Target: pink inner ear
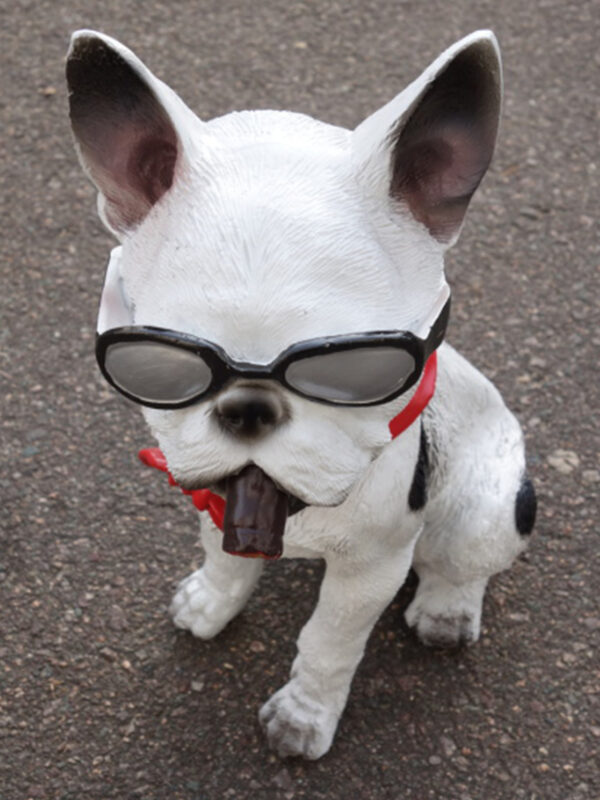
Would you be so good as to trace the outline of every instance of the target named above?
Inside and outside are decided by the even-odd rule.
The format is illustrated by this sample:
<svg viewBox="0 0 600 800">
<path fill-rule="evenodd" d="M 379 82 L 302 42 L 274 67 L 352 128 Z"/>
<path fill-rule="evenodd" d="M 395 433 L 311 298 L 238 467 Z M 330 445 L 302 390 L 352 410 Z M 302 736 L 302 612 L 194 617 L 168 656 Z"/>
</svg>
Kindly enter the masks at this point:
<svg viewBox="0 0 600 800">
<path fill-rule="evenodd" d="M 173 183 L 178 152 L 174 132 L 167 130 L 157 135 L 150 135 L 132 125 L 119 125 L 107 137 L 90 136 L 88 141 L 82 142 L 82 151 L 91 167 L 92 175 L 101 189 L 107 201 L 105 213 L 110 224 L 118 230 L 127 229 L 140 223 L 152 207 L 171 187 Z"/>
<path fill-rule="evenodd" d="M 453 154 L 451 146 L 440 138 L 432 138 L 405 148 L 403 152 L 397 154 L 390 190 L 392 196 L 398 199 L 406 199 L 414 214 L 422 223 L 428 205 L 437 204 L 442 196 L 443 177 L 453 166 Z"/>
<path fill-rule="evenodd" d="M 397 149 L 390 191 L 392 196 L 407 203 L 414 217 L 428 228 L 435 237 L 441 240 L 449 239 L 461 222 L 470 199 L 488 167 L 490 148 L 483 145 L 474 129 L 467 125 L 454 124 L 441 127 L 431 136 Z"/>
<path fill-rule="evenodd" d="M 176 145 L 172 142 L 162 138 L 154 137 L 148 137 L 132 148 L 131 153 L 127 166 L 128 179 L 132 187 L 141 193 L 144 198 L 153 206 L 171 186 L 173 182 L 177 151 Z"/>
</svg>

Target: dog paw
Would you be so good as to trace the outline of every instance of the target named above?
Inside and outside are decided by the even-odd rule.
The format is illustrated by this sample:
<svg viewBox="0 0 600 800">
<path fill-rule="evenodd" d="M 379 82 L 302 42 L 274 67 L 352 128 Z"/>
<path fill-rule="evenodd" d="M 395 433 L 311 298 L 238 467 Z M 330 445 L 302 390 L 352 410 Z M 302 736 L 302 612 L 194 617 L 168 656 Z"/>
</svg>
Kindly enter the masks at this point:
<svg viewBox="0 0 600 800">
<path fill-rule="evenodd" d="M 421 642 L 427 646 L 449 648 L 471 644 L 477 641 L 480 634 L 481 608 L 485 582 L 467 586 L 457 587 L 439 582 L 435 585 L 428 584 L 420 585 L 417 594 L 405 613 L 406 622 L 415 632 Z"/>
<path fill-rule="evenodd" d="M 227 624 L 244 606 L 251 590 L 244 592 L 240 586 L 240 591 L 236 591 L 236 585 L 230 585 L 226 593 L 214 586 L 207 577 L 204 570 L 200 569 L 192 573 L 180 583 L 171 603 L 169 610 L 175 625 L 180 628 L 189 630 L 193 635 L 203 639 L 212 638 L 222 630 Z"/>
<path fill-rule="evenodd" d="M 479 637 L 479 629 L 472 617 L 465 613 L 457 616 L 446 614 L 431 615 L 426 613 L 410 616 L 407 611 L 406 618 L 410 627 L 414 629 L 420 641 L 428 647 L 451 648 L 474 643 Z"/>
<path fill-rule="evenodd" d="M 276 752 L 279 757 L 300 756 L 312 760 L 318 759 L 328 751 L 332 743 L 339 718 L 338 714 L 307 695 L 293 679 L 277 692 L 264 704 L 259 713 L 259 721 L 267 737 L 270 748 Z"/>
</svg>

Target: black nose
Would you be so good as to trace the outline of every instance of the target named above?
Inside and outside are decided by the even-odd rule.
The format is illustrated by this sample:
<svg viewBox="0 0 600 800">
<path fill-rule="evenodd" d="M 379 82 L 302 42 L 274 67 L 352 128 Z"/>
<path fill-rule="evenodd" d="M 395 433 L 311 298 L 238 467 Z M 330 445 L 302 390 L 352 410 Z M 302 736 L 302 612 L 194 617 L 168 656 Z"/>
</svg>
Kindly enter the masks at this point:
<svg viewBox="0 0 600 800">
<path fill-rule="evenodd" d="M 282 401 L 273 391 L 256 387 L 234 387 L 229 389 L 217 400 L 216 413 L 220 423 L 226 430 L 238 436 L 255 437 L 268 433 L 282 421 L 285 415 Z"/>
</svg>

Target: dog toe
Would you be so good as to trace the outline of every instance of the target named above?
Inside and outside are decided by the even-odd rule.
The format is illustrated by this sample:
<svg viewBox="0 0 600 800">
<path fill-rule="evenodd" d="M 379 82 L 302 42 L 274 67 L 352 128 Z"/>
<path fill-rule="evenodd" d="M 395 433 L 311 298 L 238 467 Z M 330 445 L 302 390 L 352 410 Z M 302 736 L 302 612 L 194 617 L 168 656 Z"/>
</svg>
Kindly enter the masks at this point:
<svg viewBox="0 0 600 800">
<path fill-rule="evenodd" d="M 486 581 L 475 581 L 458 585 L 452 584 L 438 576 L 429 575 L 421 581 L 414 599 L 405 612 L 405 618 L 409 627 L 414 630 L 420 641 L 427 646 L 449 648 L 472 644 L 479 639 L 482 602 Z"/>
<path fill-rule="evenodd" d="M 259 721 L 267 737 L 269 746 L 281 758 L 300 756 L 310 760 L 318 759 L 329 750 L 337 727 L 338 715 L 322 704 L 311 699 L 292 680 L 270 698 L 261 709 L 259 713 Z"/>
<path fill-rule="evenodd" d="M 174 624 L 179 628 L 189 630 L 194 636 L 204 639 L 212 638 L 221 631 L 243 606 L 243 602 L 233 602 L 229 596 L 217 590 L 207 579 L 202 570 L 197 570 L 180 583 L 169 608 Z"/>
<path fill-rule="evenodd" d="M 422 614 L 413 627 L 420 641 L 427 646 L 432 647 L 449 649 L 471 644 L 477 639 L 478 635 L 473 618 L 466 614 L 460 614 L 455 616 L 447 615 L 436 615 Z"/>
</svg>

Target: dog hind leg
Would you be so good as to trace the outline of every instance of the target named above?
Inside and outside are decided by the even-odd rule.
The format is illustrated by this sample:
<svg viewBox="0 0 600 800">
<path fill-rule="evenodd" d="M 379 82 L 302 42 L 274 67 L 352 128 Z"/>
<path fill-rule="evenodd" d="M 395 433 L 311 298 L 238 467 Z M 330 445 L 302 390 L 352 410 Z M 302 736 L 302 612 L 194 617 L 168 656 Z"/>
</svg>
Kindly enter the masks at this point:
<svg viewBox="0 0 600 800">
<path fill-rule="evenodd" d="M 467 361 L 448 345 L 443 345 L 440 352 L 437 391 L 423 418 L 427 457 L 424 461 L 424 488 L 421 492 L 425 525 L 415 546 L 413 566 L 420 580 L 415 597 L 405 614 L 406 620 L 425 644 L 452 646 L 476 641 L 480 635 L 481 609 L 487 581 L 493 575 L 510 567 L 515 558 L 525 549 L 527 536 L 533 527 L 536 507 L 534 487 L 527 478 L 523 436 L 518 422 L 506 407 L 497 389 Z"/>
<path fill-rule="evenodd" d="M 256 585 L 263 567 L 263 559 L 248 559 L 230 555 L 222 551 L 221 546 L 222 534 L 213 523 L 203 519 L 201 527 L 201 539 L 205 554 L 205 559 L 202 567 L 192 573 L 180 583 L 174 596 L 169 610 L 174 622 L 177 627 L 189 630 L 193 635 L 203 639 L 209 639 L 217 634 L 242 610 Z"/>
<path fill-rule="evenodd" d="M 479 639 L 483 598 L 488 579 L 493 575 L 509 567 L 515 558 L 526 548 L 524 525 L 519 525 L 523 503 L 517 470 L 504 497 L 481 495 L 475 498 L 457 498 L 453 513 L 429 520 L 416 546 L 413 567 L 419 577 L 419 584 L 415 597 L 405 613 L 407 624 L 415 630 L 420 640 L 427 645 L 448 647 L 475 642 Z M 530 518 L 535 514 L 535 500 L 533 495 L 533 509 L 529 509 Z"/>
<path fill-rule="evenodd" d="M 424 563 L 415 568 L 420 579 L 417 595 L 407 610 L 405 616 L 408 625 L 415 630 L 421 642 L 426 645 L 437 647 L 452 647 L 462 644 L 471 644 L 479 638 L 482 605 L 487 579 L 477 580 L 456 585 L 427 567 Z"/>
</svg>

